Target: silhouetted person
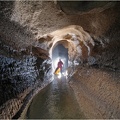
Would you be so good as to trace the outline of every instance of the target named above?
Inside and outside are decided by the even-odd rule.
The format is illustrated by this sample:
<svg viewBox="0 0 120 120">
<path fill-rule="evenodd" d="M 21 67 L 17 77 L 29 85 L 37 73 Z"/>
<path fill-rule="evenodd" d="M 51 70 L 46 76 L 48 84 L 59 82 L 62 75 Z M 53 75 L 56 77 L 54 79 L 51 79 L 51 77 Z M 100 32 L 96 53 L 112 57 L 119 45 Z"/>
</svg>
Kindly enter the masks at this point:
<svg viewBox="0 0 120 120">
<path fill-rule="evenodd" d="M 59 59 L 58 66 L 56 67 L 60 68 L 60 72 L 62 73 L 63 61 L 62 63 L 61 59 Z"/>
</svg>

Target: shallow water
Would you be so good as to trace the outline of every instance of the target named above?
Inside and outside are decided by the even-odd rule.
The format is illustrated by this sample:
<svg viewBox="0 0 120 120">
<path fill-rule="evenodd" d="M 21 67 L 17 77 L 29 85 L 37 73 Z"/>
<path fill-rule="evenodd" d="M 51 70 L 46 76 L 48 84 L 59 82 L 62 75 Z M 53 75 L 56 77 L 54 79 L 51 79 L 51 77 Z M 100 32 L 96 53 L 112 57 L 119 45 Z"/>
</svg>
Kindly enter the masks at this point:
<svg viewBox="0 0 120 120">
<path fill-rule="evenodd" d="M 74 119 L 79 119 L 84 118 L 84 116 L 82 112 L 80 111 L 79 106 L 75 98 L 74 94 L 67 81 L 64 76 L 60 79 L 59 80 L 56 76 L 54 80 L 49 86 L 48 86 L 41 91 L 35 96 L 30 105 L 26 114 L 26 118 L 29 119 Z"/>
</svg>

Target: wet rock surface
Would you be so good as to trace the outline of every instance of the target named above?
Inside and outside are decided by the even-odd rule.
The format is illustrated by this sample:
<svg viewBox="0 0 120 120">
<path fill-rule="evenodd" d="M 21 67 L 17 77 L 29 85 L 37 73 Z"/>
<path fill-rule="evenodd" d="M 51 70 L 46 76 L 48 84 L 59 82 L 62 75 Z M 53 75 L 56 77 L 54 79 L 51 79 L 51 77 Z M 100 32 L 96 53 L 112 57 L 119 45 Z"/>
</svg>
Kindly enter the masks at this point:
<svg viewBox="0 0 120 120">
<path fill-rule="evenodd" d="M 116 1 L 111 1 L 93 2 L 89 1 L 85 2 L 80 1 L 76 2 L 71 2 L 43 1 L 0 1 L 0 68 L 0 99 L 1 97 L 0 104 L 0 118 L 12 118 L 21 107 L 22 103 L 21 103 L 27 94 L 29 94 L 32 90 L 31 88 L 41 87 L 43 83 L 47 84 L 51 75 L 51 62 L 49 59 L 51 47 L 54 47 L 55 43 L 54 38 L 62 40 L 62 39 L 66 39 L 66 41 L 60 41 L 57 43 L 63 43 L 66 47 L 70 49 L 68 58 L 74 58 L 69 62 L 73 63 L 75 59 L 80 66 L 85 64 L 96 67 L 98 69 L 84 68 L 78 68 L 79 72 L 81 72 L 82 76 L 77 73 L 75 80 L 72 85 L 75 91 L 75 94 L 80 93 L 80 94 L 76 96 L 84 111 L 86 111 L 88 118 L 119 118 L 119 94 L 120 92 L 118 86 L 119 86 L 120 60 L 120 40 L 119 36 L 120 30 L 120 3 Z M 65 33 L 62 37 L 57 34 L 51 34 L 58 29 L 61 33 Z M 74 65 L 71 66 L 72 71 L 70 77 L 74 74 Z M 74 25 L 74 33 L 71 34 L 72 28 L 68 26 Z M 65 31 L 61 31 L 62 28 L 69 28 L 67 33 Z M 92 38 L 94 44 L 90 44 L 91 38 Z M 94 112 L 97 108 L 97 112 L 91 113 L 92 109 Z M 84 94 L 79 91 L 86 91 Z M 83 107 L 82 104 L 86 101 L 85 105 Z M 68 38 L 70 43 L 73 43 L 68 45 Z M 109 107 L 109 106 L 113 106 L 113 110 Z M 81 101 L 78 96 L 82 97 Z M 93 99 L 94 103 L 90 103 Z M 88 94 L 91 90 L 90 96 Z M 80 33 L 79 37 L 77 33 Z M 114 94 L 110 91 L 114 91 Z M 86 37 L 86 33 L 88 37 Z M 78 49 L 78 53 L 76 52 Z"/>
<path fill-rule="evenodd" d="M 50 60 L 48 60 L 44 61 L 44 59 L 36 57 L 31 54 L 32 55 L 22 53 L 29 53 L 25 51 L 27 50 L 22 50 L 22 52 L 17 52 L 16 50 L 16 53 L 18 53 L 16 57 L 14 54 L 14 50 L 13 49 L 8 47 L 7 51 L 12 53 L 10 54 L 12 55 L 7 54 L 7 56 L 1 55 L 0 56 L 0 97 L 1 98 L 0 103 L 0 116 L 1 120 L 3 117 L 4 119 L 11 118 L 18 112 L 26 100 L 25 99 L 31 98 L 33 95 L 33 90 L 36 90 L 41 87 L 45 85 L 43 84 L 48 84 L 51 79 L 51 74 Z M 28 99 L 27 101 L 29 101 Z M 44 72 L 45 71 L 47 72 Z"/>
<path fill-rule="evenodd" d="M 80 119 L 85 118 L 84 114 L 81 111 L 75 97 L 73 92 L 67 81 L 67 79 L 63 76 L 60 78 L 59 78 L 56 76 L 54 76 L 54 78 L 53 82 L 37 94 L 31 102 L 31 103 L 24 117 L 24 119 Z"/>
</svg>

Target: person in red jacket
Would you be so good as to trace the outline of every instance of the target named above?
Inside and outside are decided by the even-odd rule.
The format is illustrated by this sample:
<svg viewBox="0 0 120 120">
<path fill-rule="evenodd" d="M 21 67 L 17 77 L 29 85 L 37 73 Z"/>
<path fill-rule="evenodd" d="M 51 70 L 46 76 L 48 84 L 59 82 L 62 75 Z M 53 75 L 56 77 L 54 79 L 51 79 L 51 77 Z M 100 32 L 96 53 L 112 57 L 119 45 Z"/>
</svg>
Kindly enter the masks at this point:
<svg viewBox="0 0 120 120">
<path fill-rule="evenodd" d="M 61 75 L 62 73 L 63 61 L 62 63 L 61 59 L 59 59 L 58 66 L 56 67 L 60 68 L 60 69 Z"/>
</svg>

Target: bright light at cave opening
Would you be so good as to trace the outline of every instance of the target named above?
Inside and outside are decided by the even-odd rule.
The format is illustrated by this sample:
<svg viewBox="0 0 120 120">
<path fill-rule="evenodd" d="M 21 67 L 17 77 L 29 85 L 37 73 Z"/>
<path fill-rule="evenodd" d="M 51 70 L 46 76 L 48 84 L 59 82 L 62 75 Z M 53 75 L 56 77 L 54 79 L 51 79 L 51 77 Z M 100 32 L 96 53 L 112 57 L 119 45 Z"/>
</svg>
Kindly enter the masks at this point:
<svg viewBox="0 0 120 120">
<path fill-rule="evenodd" d="M 66 59 L 62 57 L 63 58 L 59 57 L 55 58 L 57 59 L 53 59 L 52 68 L 53 68 L 53 72 L 55 72 L 56 69 L 59 61 L 60 58 L 63 63 L 63 67 L 65 64 Z M 56 76 L 60 79 L 63 75 L 64 76 L 67 78 L 68 74 L 68 72 L 69 71 L 65 70 L 61 73 L 63 74 L 60 73 Z"/>
<path fill-rule="evenodd" d="M 66 71 L 61 74 L 60 72 L 58 75 L 59 80 L 62 76 L 62 75 L 66 77 L 67 78 L 68 73 L 67 69 Z"/>
<path fill-rule="evenodd" d="M 62 76 L 61 73 L 59 73 L 58 76 L 59 80 Z"/>
<path fill-rule="evenodd" d="M 57 59 L 53 60 L 53 65 L 54 71 L 56 69 L 60 58 L 55 58 Z"/>
<path fill-rule="evenodd" d="M 57 57 L 59 58 L 53 59 L 53 63 L 52 66 L 54 71 L 57 67 L 59 60 L 60 58 L 63 63 L 64 66 L 65 62 L 65 58 L 61 58 Z"/>
</svg>

